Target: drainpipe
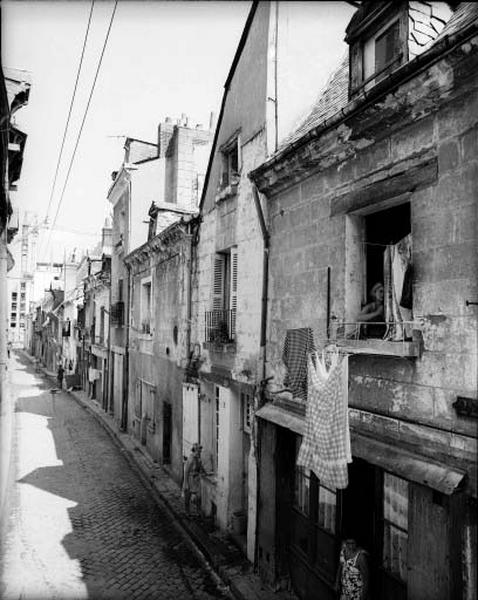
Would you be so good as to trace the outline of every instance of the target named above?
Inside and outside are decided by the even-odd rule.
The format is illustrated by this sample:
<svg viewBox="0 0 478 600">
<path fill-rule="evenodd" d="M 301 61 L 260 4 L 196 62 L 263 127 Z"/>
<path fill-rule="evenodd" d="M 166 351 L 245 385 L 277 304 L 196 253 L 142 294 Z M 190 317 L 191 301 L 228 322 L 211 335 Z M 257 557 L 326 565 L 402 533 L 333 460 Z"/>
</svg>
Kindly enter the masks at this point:
<svg viewBox="0 0 478 600">
<path fill-rule="evenodd" d="M 258 191 L 254 183 L 252 183 L 252 190 L 264 244 L 263 251 L 263 267 L 262 290 L 260 333 L 260 354 L 262 362 L 262 370 L 258 393 L 258 409 L 264 404 L 265 398 L 265 389 L 268 381 L 266 364 L 267 364 L 266 342 L 267 336 L 268 282 L 269 258 L 269 244 L 270 238 L 266 226 Z M 260 439 L 258 434 L 257 421 L 254 420 L 253 438 L 252 441 L 254 446 L 256 461 L 256 512 L 255 533 L 254 564 L 258 565 L 258 547 L 260 492 Z"/>
<path fill-rule="evenodd" d="M 130 312 L 131 290 L 131 283 L 132 279 L 131 274 L 131 265 L 126 264 L 128 274 L 127 281 L 127 309 L 125 310 L 126 324 L 126 332 L 125 349 L 123 370 L 124 374 L 123 381 L 123 402 L 121 414 L 121 420 L 120 429 L 126 432 L 128 423 L 128 411 L 129 389 L 129 349 L 130 327 Z"/>
</svg>

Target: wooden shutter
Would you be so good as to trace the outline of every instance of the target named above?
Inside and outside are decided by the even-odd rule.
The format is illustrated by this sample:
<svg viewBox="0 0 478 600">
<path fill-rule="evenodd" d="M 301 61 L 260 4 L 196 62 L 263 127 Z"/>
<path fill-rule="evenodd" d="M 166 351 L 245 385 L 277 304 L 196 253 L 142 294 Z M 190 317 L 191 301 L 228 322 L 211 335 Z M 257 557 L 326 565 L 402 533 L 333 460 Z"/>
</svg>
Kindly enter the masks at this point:
<svg viewBox="0 0 478 600">
<path fill-rule="evenodd" d="M 212 289 L 212 310 L 222 310 L 224 307 L 224 270 L 225 256 L 222 254 L 216 254 L 214 258 Z"/>
<path fill-rule="evenodd" d="M 231 272 L 230 283 L 230 308 L 232 312 L 231 317 L 231 338 L 235 338 L 236 326 L 237 302 L 238 274 L 237 270 L 238 264 L 238 255 L 237 248 L 232 248 L 230 255 Z"/>
</svg>

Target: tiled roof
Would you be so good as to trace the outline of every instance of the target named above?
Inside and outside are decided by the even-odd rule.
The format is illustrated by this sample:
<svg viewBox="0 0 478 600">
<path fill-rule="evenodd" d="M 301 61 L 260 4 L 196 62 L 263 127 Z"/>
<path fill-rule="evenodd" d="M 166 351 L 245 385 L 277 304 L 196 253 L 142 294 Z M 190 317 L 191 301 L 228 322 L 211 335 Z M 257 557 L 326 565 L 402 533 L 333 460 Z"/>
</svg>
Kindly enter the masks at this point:
<svg viewBox="0 0 478 600">
<path fill-rule="evenodd" d="M 310 131 L 322 124 L 328 119 L 337 113 L 348 104 L 349 66 L 348 52 L 336 70 L 331 76 L 312 109 L 302 122 L 282 143 L 272 159 Z M 462 2 L 453 14 L 447 24 L 434 41 L 430 48 L 443 38 L 455 34 L 478 19 L 478 2 Z"/>
<path fill-rule="evenodd" d="M 349 65 L 348 52 L 343 58 L 339 66 L 329 79 L 308 116 L 302 122 L 293 133 L 288 136 L 280 145 L 279 151 L 299 139 L 306 133 L 315 127 L 319 125 L 336 113 L 348 103 L 348 89 Z"/>
</svg>

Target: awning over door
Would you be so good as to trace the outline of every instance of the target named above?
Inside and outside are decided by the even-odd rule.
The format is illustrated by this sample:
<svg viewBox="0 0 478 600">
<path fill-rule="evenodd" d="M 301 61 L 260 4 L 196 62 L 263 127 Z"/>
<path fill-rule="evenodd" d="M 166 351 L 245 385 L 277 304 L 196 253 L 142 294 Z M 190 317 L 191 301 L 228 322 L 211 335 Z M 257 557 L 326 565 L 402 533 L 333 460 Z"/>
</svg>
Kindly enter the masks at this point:
<svg viewBox="0 0 478 600">
<path fill-rule="evenodd" d="M 355 432 L 351 430 L 351 438 L 352 454 L 407 480 L 413 481 L 448 495 L 452 494 L 458 487 L 467 473 L 446 464 L 432 462 L 426 457 L 412 453 L 404 449 Z"/>
<path fill-rule="evenodd" d="M 304 435 L 305 431 L 305 419 L 299 415 L 295 415 L 289 411 L 277 405 L 270 403 L 260 408 L 255 414 L 255 416 L 263 419 L 290 430 L 300 435 Z"/>
<path fill-rule="evenodd" d="M 466 474 L 466 470 L 461 470 L 443 463 L 433 462 L 427 457 L 417 454 L 391 443 L 366 436 L 351 429 L 351 441 L 352 455 L 364 460 L 402 478 L 418 483 L 448 495 L 452 494 L 462 482 Z M 265 405 L 256 412 L 256 416 L 282 427 L 289 429 L 299 435 L 304 435 L 306 422 L 303 417 L 294 414 L 278 405 L 270 403 Z M 470 480 L 471 493 L 476 496 L 476 486 Z"/>
</svg>

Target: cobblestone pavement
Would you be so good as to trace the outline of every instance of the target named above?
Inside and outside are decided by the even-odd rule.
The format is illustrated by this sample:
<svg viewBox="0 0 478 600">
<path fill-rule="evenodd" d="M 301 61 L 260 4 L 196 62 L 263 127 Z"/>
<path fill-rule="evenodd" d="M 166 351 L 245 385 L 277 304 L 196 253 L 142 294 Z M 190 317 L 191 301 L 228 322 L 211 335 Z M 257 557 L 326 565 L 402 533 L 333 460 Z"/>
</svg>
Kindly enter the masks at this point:
<svg viewBox="0 0 478 600">
<path fill-rule="evenodd" d="M 7 517 L 3 526 L 1 596 L 4 600 L 77 599 L 187 599 L 202 600 L 228 597 L 169 516 L 159 508 L 104 429 L 90 415 L 65 393 L 51 394 L 51 384 L 38 375 L 27 361 L 18 356 L 11 360 L 13 383 L 17 397 L 14 419 L 14 443 L 5 513 Z"/>
</svg>

